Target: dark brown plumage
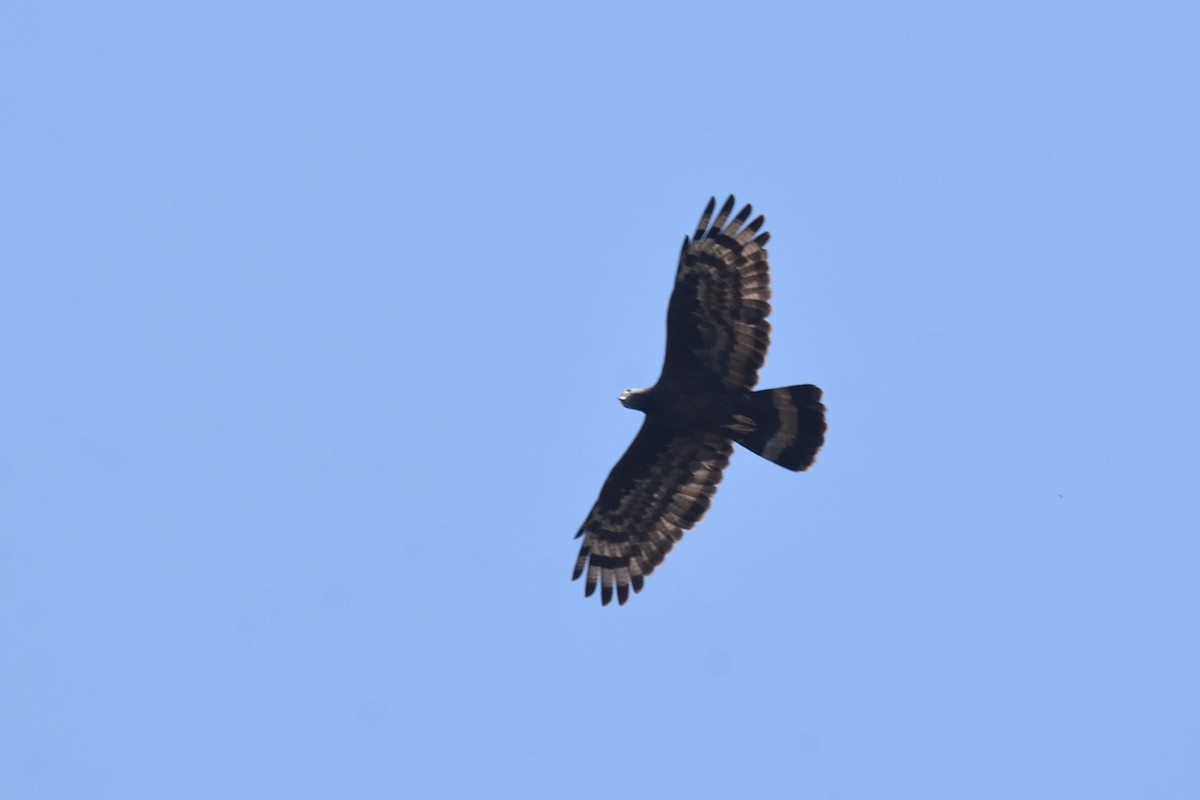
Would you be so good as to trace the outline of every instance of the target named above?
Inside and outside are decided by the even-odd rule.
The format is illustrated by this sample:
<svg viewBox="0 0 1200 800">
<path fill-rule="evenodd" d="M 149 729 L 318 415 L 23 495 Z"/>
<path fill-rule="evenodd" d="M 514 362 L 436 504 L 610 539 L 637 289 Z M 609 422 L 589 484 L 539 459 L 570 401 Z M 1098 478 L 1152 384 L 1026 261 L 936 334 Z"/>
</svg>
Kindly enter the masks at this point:
<svg viewBox="0 0 1200 800">
<path fill-rule="evenodd" d="M 750 204 L 730 220 L 735 201 L 731 195 L 714 218 L 715 198 L 710 200 L 691 239 L 685 237 L 668 311 L 666 356 L 659 380 L 652 388 L 626 390 L 620 402 L 647 415 L 641 430 L 608 477 L 598 499 L 576 536 L 584 537 L 572 578 L 586 574 L 585 594 L 590 596 L 599 584 L 602 604 L 608 604 L 615 593 L 621 605 L 628 599 L 630 586 L 636 593 L 674 545 L 706 513 L 736 441 L 756 453 L 791 470 L 806 470 L 823 442 L 826 426 L 820 389 L 810 384 L 753 392 L 769 343 L 770 293 L 766 245 L 770 234 L 759 231 L 765 219 L 760 215 L 750 222 Z"/>
</svg>

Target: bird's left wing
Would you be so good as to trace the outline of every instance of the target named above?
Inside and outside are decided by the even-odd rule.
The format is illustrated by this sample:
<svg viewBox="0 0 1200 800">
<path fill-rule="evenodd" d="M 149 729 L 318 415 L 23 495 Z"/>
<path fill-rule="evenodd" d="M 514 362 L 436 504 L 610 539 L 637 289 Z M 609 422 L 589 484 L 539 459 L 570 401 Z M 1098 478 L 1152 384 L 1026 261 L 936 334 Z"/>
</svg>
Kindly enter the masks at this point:
<svg viewBox="0 0 1200 800">
<path fill-rule="evenodd" d="M 748 204 L 731 219 L 736 200 L 731 195 L 713 217 L 716 199 L 710 199 L 693 236 L 684 240 L 668 312 L 666 353 L 661 381 L 682 387 L 687 386 L 698 390 L 745 391 L 754 388 L 769 344 L 770 325 L 766 318 L 770 312 L 769 264 L 766 246 L 770 233 L 759 231 L 765 220 L 761 215 L 749 221 L 753 208 Z"/>
<path fill-rule="evenodd" d="M 625 454 L 613 468 L 594 506 L 576 536 L 584 537 L 573 575 L 576 580 L 586 571 L 585 596 L 590 596 L 600 584 L 602 605 L 610 603 L 615 588 L 619 604 L 627 601 L 630 585 L 636 593 L 642 589 L 643 581 L 664 558 L 685 531 L 693 527 L 707 510 L 731 455 L 732 443 L 722 436 L 684 431 L 647 419 Z"/>
</svg>

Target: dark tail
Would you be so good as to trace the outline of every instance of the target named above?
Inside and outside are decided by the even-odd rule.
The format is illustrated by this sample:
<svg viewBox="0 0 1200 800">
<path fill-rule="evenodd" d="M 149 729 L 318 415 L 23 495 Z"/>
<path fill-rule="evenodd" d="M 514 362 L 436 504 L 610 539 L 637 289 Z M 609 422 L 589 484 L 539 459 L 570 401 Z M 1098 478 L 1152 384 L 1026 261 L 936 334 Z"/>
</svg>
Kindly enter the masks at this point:
<svg viewBox="0 0 1200 800">
<path fill-rule="evenodd" d="M 801 471 L 809 467 L 823 443 L 827 427 L 821 389 L 813 385 L 794 386 L 753 392 L 749 396 L 742 414 L 737 416 L 733 427 L 736 441 L 758 455 L 790 470 Z"/>
</svg>

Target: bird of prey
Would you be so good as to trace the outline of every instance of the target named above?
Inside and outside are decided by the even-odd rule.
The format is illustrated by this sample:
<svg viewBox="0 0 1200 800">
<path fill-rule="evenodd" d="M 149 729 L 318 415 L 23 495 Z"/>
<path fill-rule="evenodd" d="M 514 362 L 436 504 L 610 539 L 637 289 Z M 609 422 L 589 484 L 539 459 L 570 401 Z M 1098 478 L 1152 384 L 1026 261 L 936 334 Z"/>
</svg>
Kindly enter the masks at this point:
<svg viewBox="0 0 1200 800">
<path fill-rule="evenodd" d="M 591 596 L 600 585 L 602 605 L 608 605 L 615 592 L 620 604 L 627 602 L 630 586 L 636 593 L 674 545 L 706 513 L 736 443 L 789 470 L 802 471 L 811 465 L 827 431 L 821 389 L 810 384 L 754 391 L 769 342 L 768 232 L 758 233 L 765 219 L 760 215 L 747 224 L 753 208 L 747 204 L 733 219 L 734 197 L 730 196 L 714 217 L 715 198 L 710 199 L 691 238 L 685 236 L 667 314 L 667 338 L 664 365 L 656 385 L 645 389 L 628 389 L 620 395 L 621 404 L 646 414 L 641 430 L 610 473 L 595 504 L 576 535 L 583 538 L 572 579 L 585 575 L 585 596 Z"/>
</svg>

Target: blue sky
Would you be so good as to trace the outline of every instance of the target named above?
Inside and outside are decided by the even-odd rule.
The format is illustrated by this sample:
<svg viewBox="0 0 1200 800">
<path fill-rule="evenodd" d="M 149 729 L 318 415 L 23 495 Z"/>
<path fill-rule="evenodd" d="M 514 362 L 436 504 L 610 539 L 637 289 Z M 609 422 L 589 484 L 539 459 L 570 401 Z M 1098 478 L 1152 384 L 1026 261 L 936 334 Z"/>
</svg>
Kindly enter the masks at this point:
<svg viewBox="0 0 1200 800">
<path fill-rule="evenodd" d="M 1200 8 L 1192 3 L 694 3 L 684 4 L 18 4 L 3 11 L 0 326 L 0 796 L 15 798 L 411 797 L 1194 798 L 1200 790 L 1200 529 L 1197 349 L 1200 344 Z M 775 331 L 762 386 L 815 382 L 827 392 L 829 439 L 812 471 L 797 476 L 739 450 L 709 514 L 626 606 L 604 608 L 569 579 L 579 525 L 641 420 L 616 395 L 657 378 L 676 252 L 709 196 L 733 193 L 768 216 Z"/>
</svg>

